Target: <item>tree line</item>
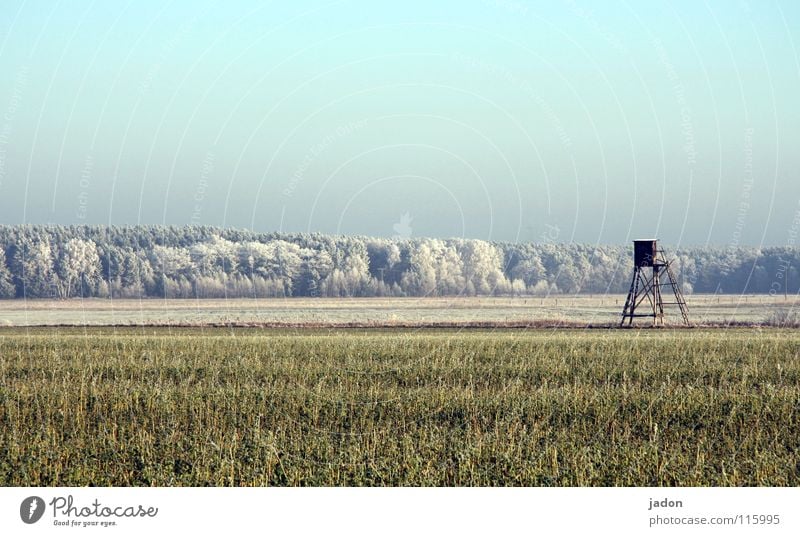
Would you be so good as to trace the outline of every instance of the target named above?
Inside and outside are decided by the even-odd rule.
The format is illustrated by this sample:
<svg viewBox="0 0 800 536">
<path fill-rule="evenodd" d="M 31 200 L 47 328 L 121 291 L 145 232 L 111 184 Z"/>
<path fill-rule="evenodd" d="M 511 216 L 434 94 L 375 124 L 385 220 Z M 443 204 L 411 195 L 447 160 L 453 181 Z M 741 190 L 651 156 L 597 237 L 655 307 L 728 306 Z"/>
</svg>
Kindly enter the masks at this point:
<svg viewBox="0 0 800 536">
<path fill-rule="evenodd" d="M 22 226 L 0 226 L 0 298 L 58 298 L 88 297 L 139 298 L 257 298 L 303 296 L 327 297 L 496 295 L 500 296 L 627 292 L 632 270 L 631 246 L 542 243 L 510 243 L 465 239 L 395 239 L 315 234 L 266 233 L 201 226 Z M 686 248 L 668 252 L 681 287 L 687 293 L 798 293 L 800 289 L 800 254 L 797 247 L 737 248 Z"/>
</svg>

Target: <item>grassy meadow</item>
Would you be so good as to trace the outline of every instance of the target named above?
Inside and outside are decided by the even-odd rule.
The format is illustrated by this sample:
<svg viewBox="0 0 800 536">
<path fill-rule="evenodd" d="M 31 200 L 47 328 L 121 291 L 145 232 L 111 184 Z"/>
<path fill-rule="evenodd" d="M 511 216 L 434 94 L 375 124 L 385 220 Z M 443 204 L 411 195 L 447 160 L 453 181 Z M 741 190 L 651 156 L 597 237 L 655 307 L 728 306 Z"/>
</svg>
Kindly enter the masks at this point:
<svg viewBox="0 0 800 536">
<path fill-rule="evenodd" d="M 672 330 L 324 330 L 137 328 L 0 328 L 0 485 L 260 486 L 270 485 L 595 486 L 800 486 L 800 332 L 780 329 Z"/>
<path fill-rule="evenodd" d="M 545 323 L 549 325 L 592 326 L 616 325 L 619 321 L 626 295 L 588 295 L 571 295 L 495 297 L 353 298 L 217 299 L 103 299 L 97 298 L 61 300 L 0 300 L 0 326 L 132 326 L 153 325 L 194 326 L 271 326 L 275 327 L 380 326 L 396 327 L 488 325 L 493 326 Z M 695 325 L 763 324 L 789 316 L 796 324 L 800 303 L 800 296 L 740 295 L 698 295 L 687 296 L 690 318 Z M 680 316 L 673 307 L 665 307 L 667 323 L 680 323 Z"/>
</svg>

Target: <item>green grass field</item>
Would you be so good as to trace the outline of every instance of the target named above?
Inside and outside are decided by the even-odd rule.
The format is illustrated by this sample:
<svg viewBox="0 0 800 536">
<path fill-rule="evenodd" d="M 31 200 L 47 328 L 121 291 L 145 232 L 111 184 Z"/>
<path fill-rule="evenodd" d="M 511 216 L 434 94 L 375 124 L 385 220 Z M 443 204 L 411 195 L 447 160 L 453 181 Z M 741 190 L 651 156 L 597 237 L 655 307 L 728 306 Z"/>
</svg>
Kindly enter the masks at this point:
<svg viewBox="0 0 800 536">
<path fill-rule="evenodd" d="M 800 332 L 787 330 L 422 330 L 282 330 L 131 328 L 0 328 L 0 485 L 48 486 L 119 485 L 156 486 L 194 485 L 385 485 L 800 486 Z"/>
</svg>

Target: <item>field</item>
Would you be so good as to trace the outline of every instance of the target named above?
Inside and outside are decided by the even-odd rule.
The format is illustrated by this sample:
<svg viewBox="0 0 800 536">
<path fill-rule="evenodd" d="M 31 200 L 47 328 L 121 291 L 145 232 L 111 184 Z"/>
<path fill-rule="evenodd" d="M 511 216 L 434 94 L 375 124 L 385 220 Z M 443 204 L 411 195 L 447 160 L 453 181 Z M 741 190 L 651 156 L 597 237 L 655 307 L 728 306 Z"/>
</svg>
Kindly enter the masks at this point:
<svg viewBox="0 0 800 536">
<path fill-rule="evenodd" d="M 134 300 L 78 299 L 57 301 L 43 300 L 0 300 L 0 326 L 72 325 L 87 326 L 115 325 L 120 326 L 165 325 L 179 326 L 370 327 L 380 326 L 397 327 L 524 326 L 528 324 L 554 326 L 612 326 L 618 323 L 625 300 L 625 295 L 576 295 L 572 296 L 529 297 L 383 298 L 300 298 L 257 300 L 166 300 L 150 299 Z M 757 295 L 689 295 L 687 299 L 691 320 L 697 325 L 754 325 L 773 321 L 800 311 L 800 296 L 789 296 L 788 301 L 781 296 Z M 667 308 L 667 322 L 680 322 L 676 312 Z"/>
<path fill-rule="evenodd" d="M 0 328 L 0 485 L 48 486 L 123 485 L 152 486 L 374 485 L 685 486 L 800 486 L 800 332 L 778 329 L 608 330 L 284 329 L 68 327 L 70 328 Z"/>
</svg>

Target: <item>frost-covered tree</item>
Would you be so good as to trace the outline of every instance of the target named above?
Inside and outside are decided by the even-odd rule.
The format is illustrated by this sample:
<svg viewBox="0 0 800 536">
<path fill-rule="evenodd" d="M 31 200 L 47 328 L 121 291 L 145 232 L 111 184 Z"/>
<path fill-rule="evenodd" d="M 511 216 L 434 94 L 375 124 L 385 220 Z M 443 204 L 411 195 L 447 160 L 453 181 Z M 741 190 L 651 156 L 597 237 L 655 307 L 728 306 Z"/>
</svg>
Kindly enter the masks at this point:
<svg viewBox="0 0 800 536">
<path fill-rule="evenodd" d="M 504 293 L 508 291 L 510 285 L 503 271 L 502 258 L 499 249 L 489 242 L 477 240 L 466 240 L 461 242 L 459 250 L 463 262 L 465 278 L 471 289 L 475 288 L 474 293 L 483 295 Z"/>
<path fill-rule="evenodd" d="M 422 242 L 418 246 L 414 248 L 410 256 L 410 268 L 403 276 L 401 280 L 402 287 L 410 294 L 416 296 L 421 296 L 434 295 L 437 290 L 437 270 L 436 265 L 437 261 L 429 243 Z"/>
<path fill-rule="evenodd" d="M 11 272 L 7 266 L 5 253 L 4 249 L 0 247 L 0 299 L 8 299 L 16 297 L 16 290 Z"/>
<path fill-rule="evenodd" d="M 58 277 L 57 289 L 59 297 L 68 298 L 77 295 L 81 296 L 94 294 L 100 281 L 99 271 L 100 263 L 96 245 L 93 241 L 76 238 L 71 238 L 62 246 L 56 265 Z"/>
<path fill-rule="evenodd" d="M 19 294 L 25 297 L 57 297 L 57 276 L 54 270 L 54 256 L 48 237 L 33 236 L 29 237 L 25 235 L 18 245 L 12 261 L 12 268 L 20 290 Z"/>
</svg>

